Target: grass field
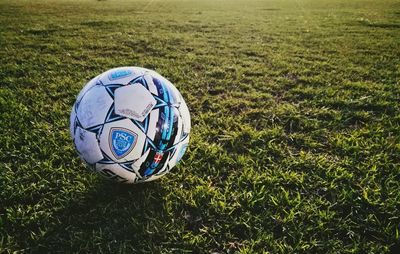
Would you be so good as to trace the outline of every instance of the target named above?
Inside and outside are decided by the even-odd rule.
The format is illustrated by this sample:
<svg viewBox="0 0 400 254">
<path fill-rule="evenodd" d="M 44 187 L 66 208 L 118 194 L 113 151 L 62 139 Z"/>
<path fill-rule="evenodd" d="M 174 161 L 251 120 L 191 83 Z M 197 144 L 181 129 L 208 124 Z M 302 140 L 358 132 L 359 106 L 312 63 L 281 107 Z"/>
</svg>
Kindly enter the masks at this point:
<svg viewBox="0 0 400 254">
<path fill-rule="evenodd" d="M 372 1 L 322 0 L 276 0 L 254 1 L 231 0 L 69 1 L 65 0 L 22 1 L 0 0 L 0 252 L 171 253 L 400 253 L 400 2 L 393 0 Z M 160 181 L 132 186 L 117 185 L 87 171 L 75 153 L 68 131 L 70 109 L 78 92 L 90 78 L 110 68 L 125 65 L 141 66 L 154 69 L 175 83 L 188 103 L 192 117 L 192 130 L 190 147 L 181 164 Z"/>
</svg>

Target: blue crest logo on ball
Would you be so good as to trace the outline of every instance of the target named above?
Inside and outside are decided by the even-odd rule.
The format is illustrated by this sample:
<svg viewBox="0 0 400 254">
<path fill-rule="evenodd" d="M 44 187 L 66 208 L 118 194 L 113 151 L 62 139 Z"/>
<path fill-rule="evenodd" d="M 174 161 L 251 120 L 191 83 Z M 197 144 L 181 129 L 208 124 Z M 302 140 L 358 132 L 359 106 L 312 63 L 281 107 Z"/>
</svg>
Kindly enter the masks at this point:
<svg viewBox="0 0 400 254">
<path fill-rule="evenodd" d="M 109 136 L 109 144 L 112 152 L 114 156 L 118 159 L 120 159 L 124 157 L 131 152 L 135 145 L 137 140 L 137 134 L 127 129 L 123 128 L 111 128 Z"/>
</svg>

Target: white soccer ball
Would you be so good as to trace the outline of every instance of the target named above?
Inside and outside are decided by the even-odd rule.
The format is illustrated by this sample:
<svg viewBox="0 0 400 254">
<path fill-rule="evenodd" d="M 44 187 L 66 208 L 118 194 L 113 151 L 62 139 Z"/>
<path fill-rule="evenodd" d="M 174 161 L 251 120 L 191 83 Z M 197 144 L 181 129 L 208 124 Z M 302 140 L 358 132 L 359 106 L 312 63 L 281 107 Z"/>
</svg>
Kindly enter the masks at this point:
<svg viewBox="0 0 400 254">
<path fill-rule="evenodd" d="M 187 149 L 191 125 L 189 110 L 182 96 L 172 83 L 154 71 L 137 67 L 120 67 L 105 72 L 89 81 L 80 92 L 72 109 L 70 120 L 70 133 L 80 157 L 84 161 L 94 170 L 111 179 L 126 183 L 134 183 L 154 180 L 162 176 L 178 163 Z"/>
</svg>

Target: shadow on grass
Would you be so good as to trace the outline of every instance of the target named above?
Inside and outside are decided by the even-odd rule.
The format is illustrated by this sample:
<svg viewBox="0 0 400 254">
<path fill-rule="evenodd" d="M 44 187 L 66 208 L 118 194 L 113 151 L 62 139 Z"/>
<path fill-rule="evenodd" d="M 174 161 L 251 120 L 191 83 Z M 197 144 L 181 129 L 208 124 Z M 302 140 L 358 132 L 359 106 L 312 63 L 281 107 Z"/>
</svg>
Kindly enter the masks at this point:
<svg viewBox="0 0 400 254">
<path fill-rule="evenodd" d="M 163 195 L 164 191 L 161 186 L 160 182 L 134 185 L 120 185 L 105 181 L 100 181 L 95 189 L 88 191 L 85 196 L 78 197 L 74 200 L 69 201 L 69 206 L 64 208 L 53 216 L 53 221 L 50 221 L 48 229 L 41 239 L 34 245 L 38 246 L 31 250 L 42 253 L 47 251 L 54 252 L 55 250 L 73 252 L 79 252 L 87 250 L 96 250 L 96 252 L 114 252 L 137 251 L 141 252 L 149 249 L 151 245 L 162 240 L 166 235 L 161 226 L 167 217 L 163 202 Z"/>
</svg>

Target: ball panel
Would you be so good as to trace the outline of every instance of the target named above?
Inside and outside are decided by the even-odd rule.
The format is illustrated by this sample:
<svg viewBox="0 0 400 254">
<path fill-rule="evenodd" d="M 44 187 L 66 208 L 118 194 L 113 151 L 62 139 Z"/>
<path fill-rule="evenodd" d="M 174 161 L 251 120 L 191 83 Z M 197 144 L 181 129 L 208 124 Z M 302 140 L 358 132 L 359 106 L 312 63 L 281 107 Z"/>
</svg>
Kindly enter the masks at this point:
<svg viewBox="0 0 400 254">
<path fill-rule="evenodd" d="M 141 75 L 143 75 L 143 71 L 141 69 L 134 67 L 118 67 L 120 68 L 115 68 L 107 71 L 101 74 L 99 78 L 101 84 L 105 85 L 114 84 L 119 84 L 126 85 L 132 80 Z"/>
<path fill-rule="evenodd" d="M 76 123 L 76 119 L 75 104 L 72 107 L 70 117 L 70 125 L 69 129 L 71 138 L 74 139 L 75 129 Z"/>
<path fill-rule="evenodd" d="M 148 181 L 148 179 L 154 176 L 166 173 L 166 171 L 168 168 L 168 164 L 170 157 L 170 152 L 166 152 L 154 151 L 153 149 L 149 149 L 145 155 L 132 165 L 132 167 L 138 176 L 140 181 Z"/>
<path fill-rule="evenodd" d="M 139 176 L 141 176 L 141 175 L 139 171 L 142 164 L 145 163 L 146 159 L 147 159 L 150 152 L 150 149 L 147 149 L 143 155 L 133 163 L 131 167 L 132 167 L 133 171 Z"/>
<path fill-rule="evenodd" d="M 150 74 L 147 74 L 143 75 L 143 77 L 145 80 L 148 87 L 148 89 L 152 94 L 157 95 L 158 95 L 157 87 L 154 84 L 152 76 L 148 75 Z"/>
<path fill-rule="evenodd" d="M 115 104 L 115 112 L 120 115 L 139 121 L 143 121 L 156 104 L 156 102 L 154 98 L 151 94 L 143 85 L 137 83 L 134 84 L 118 88 L 115 91 L 115 96 L 114 100 Z"/>
<path fill-rule="evenodd" d="M 173 143 L 173 145 L 175 145 L 181 141 L 183 134 L 183 120 L 181 116 L 179 114 L 179 117 L 177 117 L 178 121 L 177 126 L 177 130 L 175 139 Z M 178 114 L 180 113 L 178 110 Z"/>
<path fill-rule="evenodd" d="M 152 79 L 153 83 L 157 89 L 158 97 L 162 99 L 165 102 L 170 105 L 179 106 L 179 105 L 181 101 L 181 97 L 179 93 L 173 85 L 167 80 L 158 74 L 151 72 L 152 74 Z"/>
<path fill-rule="evenodd" d="M 82 98 L 86 93 L 88 91 L 93 87 L 97 85 L 98 84 L 98 80 L 100 75 L 99 75 L 95 77 L 88 82 L 86 84 L 79 93 L 76 100 L 77 101 L 76 106 L 78 106 Z"/>
<path fill-rule="evenodd" d="M 156 174 L 151 176 L 144 181 L 149 182 L 150 182 L 158 179 L 162 177 L 171 171 L 170 170 L 169 164 L 166 164 L 164 169 Z"/>
<path fill-rule="evenodd" d="M 96 125 L 103 124 L 106 116 L 113 102 L 112 98 L 109 95 L 106 90 L 103 86 L 95 86 L 86 92 L 77 108 L 77 116 L 83 128 L 88 128 Z"/>
<path fill-rule="evenodd" d="M 163 84 L 165 86 L 173 93 L 176 101 L 179 104 L 182 99 L 182 97 L 178 89 L 167 79 L 158 73 L 150 69 L 148 73 L 156 79 L 160 80 Z"/>
<path fill-rule="evenodd" d="M 76 148 L 80 154 L 81 156 L 87 163 L 92 164 L 97 162 L 101 160 L 103 157 L 102 153 L 99 147 L 97 139 L 95 134 L 80 127 L 77 127 L 75 133 L 74 137 L 75 136 L 74 140 Z"/>
<path fill-rule="evenodd" d="M 156 125 L 158 121 L 159 117 L 159 109 L 155 109 L 153 110 L 152 110 L 148 117 L 149 119 L 149 126 L 147 132 L 147 137 L 153 141 L 155 137 L 156 132 L 157 130 Z"/>
<path fill-rule="evenodd" d="M 165 170 L 164 170 L 161 172 L 157 174 L 151 176 L 147 178 L 139 179 L 138 182 L 150 182 L 156 180 L 160 178 L 169 172 L 169 170 L 167 168 L 167 164 L 165 164 Z"/>
<path fill-rule="evenodd" d="M 152 174 L 152 176 L 162 175 L 167 172 L 166 171 L 168 168 L 168 163 L 170 159 L 171 153 L 172 152 L 168 152 L 164 153 L 164 158 L 166 157 L 165 161 L 162 161 L 162 163 L 160 163 L 160 166 L 157 171 Z"/>
<path fill-rule="evenodd" d="M 138 180 L 136 174 L 127 170 L 116 163 L 112 164 L 108 164 L 96 163 L 95 167 L 97 171 L 103 175 L 105 177 L 111 180 L 116 181 L 122 183 L 134 183 Z"/>
<path fill-rule="evenodd" d="M 113 160 L 117 162 L 123 162 L 135 160 L 141 157 L 142 149 L 144 145 L 146 137 L 144 133 L 129 119 L 122 120 L 111 122 L 104 125 L 103 130 L 100 136 L 100 146 L 103 151 Z"/>
<path fill-rule="evenodd" d="M 184 102 L 186 101 L 182 101 L 179 107 L 180 114 L 183 121 L 183 131 L 186 133 L 190 133 L 191 125 L 190 113 L 186 103 Z"/>
<path fill-rule="evenodd" d="M 189 136 L 187 136 L 184 140 L 177 145 L 173 154 L 172 155 L 171 159 L 169 161 L 169 167 L 170 169 L 174 167 L 182 158 L 186 151 L 189 143 Z"/>
<path fill-rule="evenodd" d="M 159 108 L 159 116 L 156 124 L 153 128 L 155 127 L 156 131 L 153 142 L 157 150 L 165 151 L 173 146 L 176 138 L 177 137 L 178 127 L 179 111 L 175 107 L 165 106 Z"/>
<path fill-rule="evenodd" d="M 132 168 L 141 179 L 146 179 L 151 176 L 159 173 L 165 170 L 166 167 L 169 161 L 171 151 L 164 151 L 154 150 L 153 148 L 149 148 L 144 155 L 132 164 Z"/>
</svg>

